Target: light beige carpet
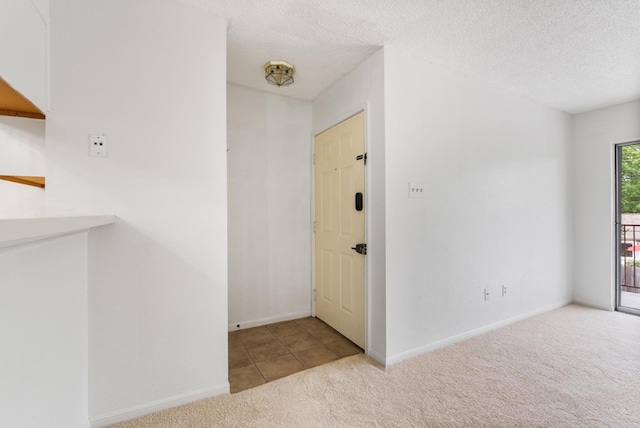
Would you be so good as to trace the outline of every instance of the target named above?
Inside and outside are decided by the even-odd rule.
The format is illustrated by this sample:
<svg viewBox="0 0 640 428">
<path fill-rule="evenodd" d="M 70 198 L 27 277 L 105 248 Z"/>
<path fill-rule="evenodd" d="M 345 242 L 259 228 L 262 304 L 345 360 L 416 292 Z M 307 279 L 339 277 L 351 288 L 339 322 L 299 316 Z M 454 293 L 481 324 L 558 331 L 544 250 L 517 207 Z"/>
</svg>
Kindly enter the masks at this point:
<svg viewBox="0 0 640 428">
<path fill-rule="evenodd" d="M 236 394 L 212 398 L 150 415 L 118 425 L 119 428 L 134 427 L 444 427 L 451 426 L 498 427 L 640 427 L 640 317 L 571 305 L 383 369 L 362 355 L 347 358 Z"/>
</svg>

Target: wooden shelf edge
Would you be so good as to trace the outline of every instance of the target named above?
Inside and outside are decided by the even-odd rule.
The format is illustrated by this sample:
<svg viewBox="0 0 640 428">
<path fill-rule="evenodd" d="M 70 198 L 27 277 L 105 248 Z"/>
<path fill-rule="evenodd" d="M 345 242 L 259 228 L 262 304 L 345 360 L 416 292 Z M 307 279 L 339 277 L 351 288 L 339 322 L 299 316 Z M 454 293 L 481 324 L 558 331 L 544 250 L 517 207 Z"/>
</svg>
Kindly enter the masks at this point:
<svg viewBox="0 0 640 428">
<path fill-rule="evenodd" d="M 0 180 L 3 180 L 17 183 L 36 187 L 41 188 L 45 188 L 45 177 L 37 176 L 18 176 L 0 175 Z"/>
<path fill-rule="evenodd" d="M 16 90 L 0 76 L 0 115 L 13 116 L 36 119 L 45 119 L 45 115 L 43 111 L 34 104 L 20 92 Z"/>
<path fill-rule="evenodd" d="M 9 110 L 0 109 L 0 115 L 6 116 L 21 117 L 35 119 L 41 119 L 43 120 L 47 118 L 44 114 L 40 113 L 25 112 Z"/>
</svg>

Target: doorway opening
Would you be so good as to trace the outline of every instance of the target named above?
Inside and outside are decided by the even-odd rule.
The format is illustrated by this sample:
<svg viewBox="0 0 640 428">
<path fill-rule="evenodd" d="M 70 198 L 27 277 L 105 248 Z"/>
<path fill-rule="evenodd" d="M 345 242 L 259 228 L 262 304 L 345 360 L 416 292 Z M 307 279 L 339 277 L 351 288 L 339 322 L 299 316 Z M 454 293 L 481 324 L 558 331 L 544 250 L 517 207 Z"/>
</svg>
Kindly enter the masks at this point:
<svg viewBox="0 0 640 428">
<path fill-rule="evenodd" d="M 307 317 L 248 329 L 229 332 L 229 380 L 231 393 L 239 392 L 289 375 L 346 357 L 362 353 L 361 349 L 317 318 Z"/>
<path fill-rule="evenodd" d="M 620 311 L 640 315 L 640 141 L 616 145 L 615 157 L 616 173 L 616 219 L 615 223 L 616 247 L 616 309 Z"/>
</svg>

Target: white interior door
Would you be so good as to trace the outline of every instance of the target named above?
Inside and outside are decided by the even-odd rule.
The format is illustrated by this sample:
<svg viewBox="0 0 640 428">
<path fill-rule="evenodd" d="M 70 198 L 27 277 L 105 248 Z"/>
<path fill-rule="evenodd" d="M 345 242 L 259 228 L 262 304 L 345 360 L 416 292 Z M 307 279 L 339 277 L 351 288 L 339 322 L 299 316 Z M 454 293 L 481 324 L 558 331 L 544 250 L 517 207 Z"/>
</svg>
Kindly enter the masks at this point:
<svg viewBox="0 0 640 428">
<path fill-rule="evenodd" d="M 364 255 L 354 250 L 357 244 L 365 243 L 365 211 L 363 202 L 357 206 L 357 192 L 362 195 L 361 202 L 364 197 L 364 170 L 366 159 L 364 155 L 364 113 L 360 113 L 315 137 L 315 281 L 316 315 L 360 347 L 365 348 L 365 304 Z"/>
</svg>

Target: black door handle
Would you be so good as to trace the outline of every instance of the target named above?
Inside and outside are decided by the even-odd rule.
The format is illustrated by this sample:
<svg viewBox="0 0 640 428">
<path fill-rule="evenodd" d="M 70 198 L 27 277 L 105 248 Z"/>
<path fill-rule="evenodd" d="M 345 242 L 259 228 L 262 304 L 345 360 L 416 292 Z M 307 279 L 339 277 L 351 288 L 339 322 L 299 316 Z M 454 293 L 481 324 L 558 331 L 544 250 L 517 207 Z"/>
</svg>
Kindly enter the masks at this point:
<svg viewBox="0 0 640 428">
<path fill-rule="evenodd" d="M 356 246 L 355 247 L 351 247 L 352 250 L 354 250 L 360 254 L 365 255 L 367 254 L 367 244 L 365 243 L 359 243 L 361 244 L 356 244 Z"/>
<path fill-rule="evenodd" d="M 356 211 L 362 211 L 363 207 L 363 195 L 361 192 L 357 192 L 355 195 L 355 207 Z"/>
</svg>

